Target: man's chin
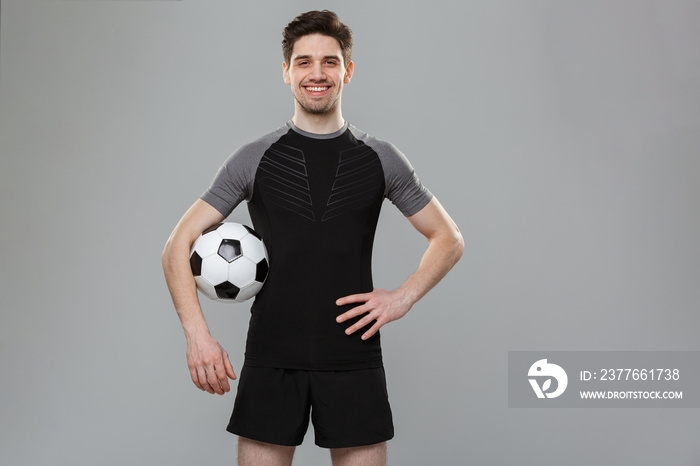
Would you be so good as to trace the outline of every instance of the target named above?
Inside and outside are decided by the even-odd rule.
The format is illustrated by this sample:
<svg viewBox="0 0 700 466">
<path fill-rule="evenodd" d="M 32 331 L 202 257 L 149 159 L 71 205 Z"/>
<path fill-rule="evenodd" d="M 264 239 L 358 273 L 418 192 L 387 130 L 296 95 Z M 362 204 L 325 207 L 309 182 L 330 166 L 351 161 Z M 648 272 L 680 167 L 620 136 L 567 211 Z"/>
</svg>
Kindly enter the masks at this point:
<svg viewBox="0 0 700 466">
<path fill-rule="evenodd" d="M 335 109 L 337 105 L 337 101 L 335 101 L 325 105 L 313 105 L 303 101 L 296 99 L 303 111 L 309 114 L 314 115 L 322 115 L 331 114 Z"/>
<path fill-rule="evenodd" d="M 320 107 L 314 107 L 301 104 L 301 106 L 304 111 L 309 114 L 314 115 L 324 115 L 331 114 L 334 110 L 336 106 Z"/>
<path fill-rule="evenodd" d="M 330 114 L 332 109 L 313 109 L 305 108 L 307 109 L 303 109 L 309 114 L 314 115 L 320 115 L 318 116 L 326 115 Z"/>
</svg>

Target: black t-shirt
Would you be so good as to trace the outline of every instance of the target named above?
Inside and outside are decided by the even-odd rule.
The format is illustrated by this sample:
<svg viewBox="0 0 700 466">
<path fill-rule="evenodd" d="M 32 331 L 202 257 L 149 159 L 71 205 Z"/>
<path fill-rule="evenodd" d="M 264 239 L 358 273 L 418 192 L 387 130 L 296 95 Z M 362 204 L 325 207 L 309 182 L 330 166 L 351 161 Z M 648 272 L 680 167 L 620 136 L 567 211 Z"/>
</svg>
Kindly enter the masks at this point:
<svg viewBox="0 0 700 466">
<path fill-rule="evenodd" d="M 270 260 L 270 270 L 265 284 L 252 305 L 245 357 L 246 365 L 313 370 L 342 370 L 380 367 L 382 362 L 379 332 L 363 342 L 361 336 L 369 326 L 348 336 L 343 331 L 363 316 L 338 324 L 335 318 L 358 304 L 338 306 L 334 303 L 339 297 L 372 291 L 371 259 L 374 236 L 382 201 L 386 196 L 407 216 L 415 214 L 429 202 L 433 195 L 420 183 L 407 159 L 392 145 L 374 138 L 346 123 L 339 131 L 329 134 L 312 134 L 299 129 L 290 121 L 285 126 L 237 150 L 224 163 L 202 199 L 226 216 L 243 200 L 247 200 L 253 227 L 265 242 Z"/>
</svg>

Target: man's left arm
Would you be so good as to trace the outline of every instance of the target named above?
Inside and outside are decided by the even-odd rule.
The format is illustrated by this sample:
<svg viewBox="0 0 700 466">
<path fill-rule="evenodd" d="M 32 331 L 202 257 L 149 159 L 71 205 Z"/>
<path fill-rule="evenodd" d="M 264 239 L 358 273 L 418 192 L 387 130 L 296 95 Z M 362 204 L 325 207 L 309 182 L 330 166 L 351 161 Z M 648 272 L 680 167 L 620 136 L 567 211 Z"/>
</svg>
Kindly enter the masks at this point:
<svg viewBox="0 0 700 466">
<path fill-rule="evenodd" d="M 461 257 L 464 249 L 464 242 L 459 229 L 439 202 L 434 196 L 429 203 L 417 213 L 407 218 L 412 225 L 429 240 L 429 244 L 416 271 L 396 290 L 385 290 L 376 288 L 371 292 L 342 297 L 336 301 L 337 306 L 358 303 L 362 304 L 338 316 L 336 320 L 340 323 L 360 315 L 366 314 L 363 318 L 347 329 L 346 334 L 351 334 L 377 320 L 361 337 L 366 340 L 379 330 L 383 325 L 403 317 L 411 308 L 420 299 L 441 280 Z"/>
</svg>

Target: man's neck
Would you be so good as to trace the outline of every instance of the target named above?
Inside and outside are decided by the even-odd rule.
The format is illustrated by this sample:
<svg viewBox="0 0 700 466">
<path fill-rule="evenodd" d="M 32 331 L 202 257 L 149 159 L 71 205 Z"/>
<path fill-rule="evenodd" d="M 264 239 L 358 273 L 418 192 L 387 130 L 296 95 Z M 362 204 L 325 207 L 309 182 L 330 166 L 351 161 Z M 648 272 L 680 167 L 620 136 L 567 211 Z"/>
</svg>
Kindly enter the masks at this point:
<svg viewBox="0 0 700 466">
<path fill-rule="evenodd" d="M 330 113 L 330 114 L 317 115 L 297 110 L 292 118 L 292 121 L 296 127 L 304 131 L 316 134 L 328 134 L 333 133 L 339 130 L 344 126 L 345 122 L 340 111 Z"/>
</svg>

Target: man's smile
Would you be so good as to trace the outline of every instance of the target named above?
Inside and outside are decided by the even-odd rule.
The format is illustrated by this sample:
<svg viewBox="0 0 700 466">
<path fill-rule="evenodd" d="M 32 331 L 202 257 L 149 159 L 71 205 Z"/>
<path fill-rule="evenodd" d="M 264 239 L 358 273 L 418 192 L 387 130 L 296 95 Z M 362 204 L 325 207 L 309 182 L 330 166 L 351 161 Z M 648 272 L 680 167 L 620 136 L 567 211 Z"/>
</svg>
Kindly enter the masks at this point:
<svg viewBox="0 0 700 466">
<path fill-rule="evenodd" d="M 314 96 L 318 96 L 322 95 L 332 87 L 327 85 L 323 86 L 313 85 L 315 86 L 303 86 L 303 87 L 306 91 L 308 93 Z"/>
</svg>

